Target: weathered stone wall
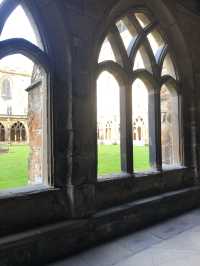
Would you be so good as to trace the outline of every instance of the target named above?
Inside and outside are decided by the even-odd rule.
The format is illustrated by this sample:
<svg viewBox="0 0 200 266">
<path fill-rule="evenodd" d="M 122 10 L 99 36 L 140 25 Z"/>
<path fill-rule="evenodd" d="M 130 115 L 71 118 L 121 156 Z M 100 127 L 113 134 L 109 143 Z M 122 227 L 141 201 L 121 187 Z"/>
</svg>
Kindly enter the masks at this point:
<svg viewBox="0 0 200 266">
<path fill-rule="evenodd" d="M 43 179 L 43 173 L 42 169 L 43 163 L 43 102 L 42 84 L 41 82 L 37 83 L 28 89 L 28 120 L 29 140 L 30 150 L 28 170 L 29 170 L 29 183 L 32 184 L 42 183 Z"/>
<path fill-rule="evenodd" d="M 33 265 L 32 260 L 42 257 L 42 263 L 67 254 L 66 247 L 70 247 L 70 252 L 79 249 L 85 241 L 95 239 L 95 235 L 110 237 L 124 231 L 126 227 L 132 228 L 134 223 L 137 223 L 136 229 L 142 224 L 147 225 L 149 221 L 155 222 L 161 217 L 166 217 L 192 207 L 199 206 L 199 188 L 180 192 L 181 188 L 189 187 L 194 185 L 194 176 L 198 182 L 200 163 L 200 136 L 199 132 L 200 114 L 200 60 L 200 33 L 199 29 L 200 18 L 197 14 L 181 5 L 181 2 L 193 4 L 197 1 L 151 0 L 95 0 L 83 0 L 54 1 L 28 0 L 27 5 L 32 11 L 35 18 L 40 18 L 38 22 L 46 40 L 46 44 L 53 68 L 53 76 L 50 89 L 52 97 L 50 101 L 53 107 L 51 115 L 52 133 L 51 131 L 53 158 L 51 163 L 52 169 L 52 177 L 55 188 L 45 191 L 39 190 L 31 194 L 12 194 L 11 199 L 7 194 L 0 204 L 0 236 L 11 235 L 16 233 L 30 230 L 41 226 L 46 233 L 42 243 L 38 231 L 23 234 L 21 250 L 17 241 L 13 244 L 10 237 L 1 242 L 1 248 L 2 265 L 17 265 L 16 261 L 20 261 L 18 265 Z M 151 10 L 159 21 L 174 52 L 181 73 L 181 90 L 183 111 L 184 153 L 184 159 L 186 168 L 174 171 L 154 173 L 149 176 L 121 176 L 116 180 L 109 180 L 97 183 L 96 154 L 96 119 L 95 90 L 96 78 L 94 74 L 97 52 L 109 27 L 115 18 L 134 6 L 143 4 Z M 32 128 L 33 144 L 39 152 L 41 145 L 41 134 L 39 125 L 41 121 L 41 109 L 36 109 L 38 96 L 37 89 L 30 95 L 36 105 L 29 108 L 34 110 L 32 115 L 34 128 Z M 85 226 L 76 227 L 73 218 L 87 225 L 89 236 L 84 238 Z M 57 247 L 55 250 L 55 239 L 58 229 L 61 237 L 56 238 Z M 141 201 L 143 205 L 136 204 L 135 199 L 147 199 Z M 150 200 L 146 198 L 154 195 L 162 194 Z M 42 169 L 38 166 L 37 175 L 41 174 Z M 53 241 L 47 243 L 51 233 Z M 11 258 L 9 250 L 15 253 Z M 36 159 L 36 165 L 39 161 L 40 154 Z M 167 191 L 179 190 L 171 194 Z M 106 208 L 106 212 L 98 212 Z M 68 222 L 66 228 L 63 221 Z M 117 206 L 114 212 L 112 206 Z"/>
</svg>

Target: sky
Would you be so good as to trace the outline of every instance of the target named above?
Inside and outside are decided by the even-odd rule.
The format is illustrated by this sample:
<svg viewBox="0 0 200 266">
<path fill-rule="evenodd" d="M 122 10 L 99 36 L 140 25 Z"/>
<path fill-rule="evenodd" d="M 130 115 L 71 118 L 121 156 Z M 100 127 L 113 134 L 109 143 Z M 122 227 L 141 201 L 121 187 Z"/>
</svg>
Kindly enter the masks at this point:
<svg viewBox="0 0 200 266">
<path fill-rule="evenodd" d="M 11 14 L 8 18 L 3 29 L 2 33 L 0 37 L 0 41 L 1 41 L 12 38 L 23 38 L 38 46 L 39 46 L 34 32 L 29 20 L 26 15 L 22 7 L 18 6 Z M 1 60 L 0 63 L 0 68 L 4 67 L 2 68 L 8 67 L 14 70 L 15 68 L 19 69 L 19 68 L 26 71 L 27 72 L 32 72 L 33 65 L 32 61 L 25 57 L 26 56 L 18 55 L 11 55 L 13 56 L 8 56 Z M 3 1 L 4 0 L 0 0 L 0 5 Z"/>
</svg>

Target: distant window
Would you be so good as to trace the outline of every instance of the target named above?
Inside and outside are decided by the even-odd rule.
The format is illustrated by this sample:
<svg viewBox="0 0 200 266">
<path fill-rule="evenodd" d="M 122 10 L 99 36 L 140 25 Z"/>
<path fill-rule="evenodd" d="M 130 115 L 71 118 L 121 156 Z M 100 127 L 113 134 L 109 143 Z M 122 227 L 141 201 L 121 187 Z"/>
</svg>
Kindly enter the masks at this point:
<svg viewBox="0 0 200 266">
<path fill-rule="evenodd" d="M 12 106 L 7 106 L 7 115 L 12 115 Z"/>
<path fill-rule="evenodd" d="M 10 138 L 12 142 L 22 142 L 26 141 L 26 131 L 25 127 L 22 123 L 18 121 L 18 122 L 12 125 L 10 135 L 11 133 Z"/>
<path fill-rule="evenodd" d="M 8 79 L 4 79 L 2 83 L 1 93 L 1 97 L 5 99 L 10 99 L 12 98 L 11 93 L 11 84 L 9 80 Z"/>
</svg>

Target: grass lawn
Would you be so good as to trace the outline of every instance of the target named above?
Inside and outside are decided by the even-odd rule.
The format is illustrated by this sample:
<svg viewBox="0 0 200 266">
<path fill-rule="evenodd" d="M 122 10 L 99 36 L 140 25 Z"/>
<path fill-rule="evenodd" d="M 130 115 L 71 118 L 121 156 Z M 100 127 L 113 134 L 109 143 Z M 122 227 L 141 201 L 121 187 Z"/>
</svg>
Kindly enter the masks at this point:
<svg viewBox="0 0 200 266">
<path fill-rule="evenodd" d="M 28 177 L 28 163 L 29 147 L 26 145 L 13 145 L 9 146 L 9 152 L 7 153 L 0 154 L 0 189 L 4 189 L 20 187 L 28 185 L 27 184 L 28 180 L 27 175 Z"/>
<path fill-rule="evenodd" d="M 121 172 L 120 150 L 120 145 L 99 145 L 98 148 L 98 174 L 99 176 L 108 174 L 119 173 Z M 149 147 L 147 146 L 134 146 L 134 167 L 135 171 L 144 171 L 150 169 L 149 160 Z"/>
<path fill-rule="evenodd" d="M 7 153 L 0 154 L 0 189 L 4 189 L 22 187 L 28 185 L 28 158 L 30 149 L 29 149 L 28 145 L 10 145 L 9 148 L 9 152 Z M 98 171 L 98 175 L 103 175 L 115 173 L 121 173 L 120 152 L 120 145 L 99 145 L 98 158 L 99 164 Z M 136 171 L 144 171 L 150 168 L 149 163 L 149 147 L 144 147 L 134 146 L 134 166 Z"/>
</svg>

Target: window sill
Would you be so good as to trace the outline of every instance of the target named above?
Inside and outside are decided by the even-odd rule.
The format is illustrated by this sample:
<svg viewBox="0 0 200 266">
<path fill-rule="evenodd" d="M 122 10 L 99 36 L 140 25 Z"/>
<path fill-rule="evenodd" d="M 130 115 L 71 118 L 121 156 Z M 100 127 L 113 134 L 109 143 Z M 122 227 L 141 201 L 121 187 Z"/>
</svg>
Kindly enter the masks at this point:
<svg viewBox="0 0 200 266">
<path fill-rule="evenodd" d="M 134 176 L 131 174 L 125 173 L 121 172 L 123 173 L 115 174 L 110 174 L 102 176 L 98 176 L 98 178 L 97 182 L 99 183 L 106 182 L 121 180 L 129 178 L 131 178 Z"/>
<path fill-rule="evenodd" d="M 165 166 L 161 171 L 154 169 L 142 172 L 136 172 L 132 174 L 126 173 L 122 173 L 124 172 L 117 174 L 110 174 L 98 177 L 98 183 L 107 182 L 112 182 L 125 179 L 143 178 L 148 177 L 160 175 L 162 175 L 162 173 L 168 173 L 178 171 L 183 171 L 188 169 L 189 168 L 184 166 L 178 165 L 174 165 L 172 166 Z"/>
<path fill-rule="evenodd" d="M 170 166 L 165 165 L 162 170 L 164 172 L 176 171 L 180 170 L 184 170 L 188 169 L 188 167 L 180 165 L 168 165 Z"/>
<path fill-rule="evenodd" d="M 52 223 L 57 221 L 61 221 L 69 218 L 71 214 L 66 194 L 62 189 L 49 187 L 44 185 L 39 185 L 9 190 L 5 190 L 0 192 L 0 218 L 1 222 L 0 231 L 0 237 L 3 237 L 5 235 L 16 233 L 26 229 L 28 230 L 38 226 L 38 225 L 42 226 L 48 223 Z"/>
<path fill-rule="evenodd" d="M 102 180 L 98 180 L 96 187 L 96 192 L 97 208 L 100 209 L 111 207 L 131 200 L 135 200 L 151 196 L 153 196 L 191 186 L 194 184 L 194 178 L 188 172 L 189 167 L 181 166 L 173 166 L 165 168 L 161 171 L 153 170 L 146 172 L 134 173 L 133 175 L 124 173 L 117 175 L 110 175 L 102 178 Z"/>
<path fill-rule="evenodd" d="M 21 188 L 9 189 L 1 190 L 0 193 L 0 200 L 3 199 L 13 198 L 25 196 L 30 195 L 39 194 L 45 192 L 52 191 L 56 191 L 60 190 L 58 188 L 54 188 L 46 185 L 33 185 L 35 186 L 19 187 Z"/>
</svg>

